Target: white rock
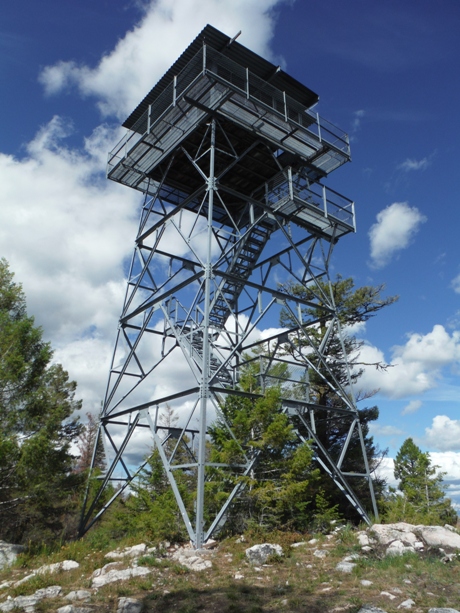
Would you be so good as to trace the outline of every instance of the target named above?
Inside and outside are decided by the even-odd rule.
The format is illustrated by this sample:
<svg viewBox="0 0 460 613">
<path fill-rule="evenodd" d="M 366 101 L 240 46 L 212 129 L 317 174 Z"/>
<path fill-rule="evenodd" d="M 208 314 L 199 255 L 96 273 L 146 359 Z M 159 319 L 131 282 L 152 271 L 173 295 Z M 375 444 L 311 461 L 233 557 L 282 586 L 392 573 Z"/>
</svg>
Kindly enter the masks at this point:
<svg viewBox="0 0 460 613">
<path fill-rule="evenodd" d="M 386 613 L 385 611 L 377 607 L 375 607 L 372 605 L 364 605 L 359 611 L 358 613 Z"/>
<path fill-rule="evenodd" d="M 131 598 L 123 597 L 118 599 L 118 604 L 117 613 L 141 613 L 143 606 L 142 601 Z"/>
<path fill-rule="evenodd" d="M 460 549 L 460 535 L 444 527 L 436 526 L 424 526 L 420 525 L 415 527 L 417 535 L 420 535 L 424 542 L 429 546 L 448 547 Z"/>
<path fill-rule="evenodd" d="M 366 553 L 370 553 L 368 552 L 372 551 L 372 547 L 370 546 L 364 546 L 360 548 L 362 549 L 361 550 Z"/>
<path fill-rule="evenodd" d="M 62 590 L 61 586 L 51 586 L 37 590 L 34 594 L 34 596 L 40 598 L 38 599 L 49 598 L 54 598 L 60 595 L 62 591 Z"/>
<path fill-rule="evenodd" d="M 392 600 L 396 599 L 396 596 L 392 594 L 391 593 L 386 591 L 382 591 L 381 593 L 380 591 L 380 595 L 388 597 L 391 601 Z"/>
<path fill-rule="evenodd" d="M 428 611 L 428 613 L 460 613 L 460 611 L 456 609 L 450 608 L 430 608 Z"/>
<path fill-rule="evenodd" d="M 315 550 L 313 554 L 314 556 L 322 559 L 323 558 L 327 557 L 330 553 L 329 551 L 325 550 Z"/>
<path fill-rule="evenodd" d="M 340 561 L 336 566 L 336 570 L 346 573 L 351 573 L 354 568 L 355 568 L 356 564 L 351 562 L 344 561 Z"/>
<path fill-rule="evenodd" d="M 298 542 L 291 544 L 291 548 L 296 548 L 301 547 L 307 545 L 307 542 L 303 541 L 302 542 Z"/>
<path fill-rule="evenodd" d="M 121 570 L 115 569 L 109 570 L 95 576 L 96 570 L 93 574 L 91 587 L 98 588 L 110 583 L 122 580 L 126 580 L 132 578 L 132 577 L 143 576 L 150 574 L 151 570 L 145 567 L 133 567 Z M 101 571 L 105 569 L 97 569 Z"/>
<path fill-rule="evenodd" d="M 61 571 L 69 571 L 77 568 L 81 565 L 75 561 L 71 560 L 65 560 L 65 561 L 47 565 L 45 565 L 33 572 L 39 575 L 48 573 L 51 574 Z"/>
<path fill-rule="evenodd" d="M 237 572 L 234 576 L 235 581 L 236 580 L 240 580 L 244 579 L 244 575 L 241 573 Z"/>
<path fill-rule="evenodd" d="M 143 556 L 147 551 L 147 545 L 143 543 L 130 547 L 127 547 L 121 550 L 119 549 L 109 552 L 105 556 L 106 558 L 111 559 L 118 559 L 126 557 L 132 558 L 139 557 Z"/>
<path fill-rule="evenodd" d="M 10 544 L 0 540 L 0 569 L 10 565 L 16 560 L 18 554 L 23 552 L 24 548 L 22 545 Z"/>
<path fill-rule="evenodd" d="M 342 561 L 346 562 L 350 562 L 358 559 L 362 559 L 361 558 L 360 554 L 354 553 L 344 557 Z"/>
<path fill-rule="evenodd" d="M 313 538 L 308 541 L 308 544 L 313 545 L 314 545 L 319 541 L 317 540 L 319 539 Z"/>
<path fill-rule="evenodd" d="M 364 579 L 360 581 L 361 585 L 365 586 L 366 587 L 373 585 L 373 582 L 368 580 L 366 580 Z"/>
<path fill-rule="evenodd" d="M 398 606 L 398 609 L 404 608 L 402 609 L 408 609 L 412 608 L 413 605 L 415 605 L 415 601 L 412 600 L 412 599 L 408 599 L 404 601 Z"/>
<path fill-rule="evenodd" d="M 57 609 L 57 613 L 92 613 L 93 609 L 86 607 L 80 607 L 72 605 L 66 605 Z"/>
<path fill-rule="evenodd" d="M 178 549 L 171 554 L 171 559 L 175 560 L 180 564 L 194 571 L 202 571 L 212 567 L 212 563 L 210 560 L 203 557 L 195 550 L 189 547 L 183 547 Z"/>
<path fill-rule="evenodd" d="M 415 527 L 414 525 L 403 522 L 399 522 L 394 524 L 374 524 L 369 530 L 377 537 L 379 544 L 387 545 L 396 540 L 400 540 L 406 545 L 412 545 L 417 540 L 419 540 L 414 533 Z"/>
<path fill-rule="evenodd" d="M 13 584 L 13 587 L 17 587 L 22 584 L 28 581 L 34 577 L 35 577 L 35 573 L 34 573 L 27 575 Z"/>
<path fill-rule="evenodd" d="M 406 546 L 401 540 L 394 540 L 389 546 L 386 551 L 386 555 L 402 555 L 405 553 L 414 553 L 415 551 L 414 547 L 410 546 Z"/>
<path fill-rule="evenodd" d="M 263 543 L 265 544 L 259 544 L 247 549 L 246 550 L 246 556 L 248 560 L 251 564 L 264 564 L 271 555 L 283 556 L 283 551 L 281 546 L 277 544 Z"/>
<path fill-rule="evenodd" d="M 369 546 L 370 543 L 369 538 L 367 534 L 363 532 L 357 534 L 358 543 L 362 546 Z"/>
<path fill-rule="evenodd" d="M 85 590 L 79 589 L 81 590 L 72 591 L 65 596 L 66 599 L 71 601 L 76 600 L 86 600 L 90 599 L 91 595 L 91 591 Z"/>
<path fill-rule="evenodd" d="M 120 567 L 122 563 L 120 562 L 114 562 L 106 564 L 103 568 L 97 569 L 92 573 L 92 578 L 95 578 L 106 574 L 110 571 Z"/>
</svg>

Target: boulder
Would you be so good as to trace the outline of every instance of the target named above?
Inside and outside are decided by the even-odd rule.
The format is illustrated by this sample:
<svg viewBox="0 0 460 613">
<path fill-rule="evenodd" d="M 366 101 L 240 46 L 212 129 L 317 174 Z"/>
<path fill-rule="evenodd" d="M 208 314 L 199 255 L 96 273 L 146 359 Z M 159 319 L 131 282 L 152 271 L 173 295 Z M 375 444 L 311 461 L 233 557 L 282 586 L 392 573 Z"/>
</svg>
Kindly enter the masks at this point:
<svg viewBox="0 0 460 613">
<path fill-rule="evenodd" d="M 118 601 L 117 613 L 141 613 L 143 606 L 142 601 L 136 599 L 125 597 L 121 597 Z"/>
<path fill-rule="evenodd" d="M 419 525 L 414 527 L 414 530 L 428 546 L 445 547 L 460 549 L 460 535 L 445 527 L 437 526 L 427 526 Z"/>
<path fill-rule="evenodd" d="M 273 555 L 283 556 L 283 551 L 281 546 L 277 544 L 263 543 L 265 544 L 257 544 L 250 548 L 246 549 L 246 556 L 249 562 L 254 565 L 257 565 L 266 563 L 269 557 Z"/>
<path fill-rule="evenodd" d="M 419 540 L 414 533 L 415 526 L 403 522 L 399 522 L 394 524 L 374 524 L 370 529 L 372 534 L 377 537 L 379 543 L 383 545 L 388 545 L 394 541 L 398 540 L 402 542 L 404 545 L 413 546 L 415 542 Z"/>
<path fill-rule="evenodd" d="M 24 547 L 20 545 L 12 544 L 7 543 L 3 541 L 0 541 L 0 569 L 10 565 L 16 560 L 18 554 L 24 552 Z"/>
</svg>

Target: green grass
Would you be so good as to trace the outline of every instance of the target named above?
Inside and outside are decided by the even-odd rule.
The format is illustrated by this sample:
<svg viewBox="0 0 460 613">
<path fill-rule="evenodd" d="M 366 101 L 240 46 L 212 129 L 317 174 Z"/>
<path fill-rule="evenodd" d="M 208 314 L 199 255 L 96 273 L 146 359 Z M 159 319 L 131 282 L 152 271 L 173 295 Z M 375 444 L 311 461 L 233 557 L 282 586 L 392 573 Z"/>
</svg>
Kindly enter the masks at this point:
<svg viewBox="0 0 460 613">
<path fill-rule="evenodd" d="M 145 613 L 273 613 L 280 610 L 287 613 L 318 613 L 341 608 L 348 613 L 357 612 L 362 604 L 372 604 L 390 613 L 400 613 L 397 607 L 404 600 L 411 598 L 417 603 L 415 608 L 446 607 L 458 608 L 460 598 L 460 561 L 456 559 L 448 565 L 441 562 L 441 554 L 433 548 L 421 554 L 406 554 L 400 557 L 383 557 L 383 550 L 377 547 L 372 553 L 357 560 L 353 573 L 345 574 L 335 570 L 337 563 L 346 555 L 360 551 L 354 530 L 346 527 L 330 541 L 321 535 L 316 545 L 292 548 L 291 543 L 311 540 L 313 534 L 263 533 L 246 534 L 246 542 L 238 543 L 235 537 L 220 542 L 218 550 L 208 553 L 214 567 L 202 572 L 190 571 L 173 560 L 159 555 L 146 555 L 139 559 L 139 565 L 150 567 L 150 575 L 107 585 L 93 593 L 90 604 L 99 613 L 113 612 L 117 607 L 117 599 L 124 595 L 143 600 Z M 131 538 L 118 542 L 92 536 L 51 550 L 43 549 L 34 555 L 30 551 L 22 556 L 15 566 L 0 574 L 0 582 L 7 579 L 17 581 L 39 566 L 73 558 L 81 567 L 73 571 L 37 576 L 17 587 L 2 590 L 0 601 L 12 596 L 32 594 L 38 589 L 52 585 L 62 585 L 64 595 L 73 589 L 88 588 L 91 583 L 90 577 L 95 568 L 100 568 L 110 561 L 103 556 L 108 551 L 142 542 Z M 245 550 L 257 542 L 269 542 L 281 544 L 286 555 L 274 557 L 257 570 L 246 562 Z M 68 602 L 63 598 L 40 602 L 37 612 L 53 612 Z M 403 592 L 391 601 L 380 593 L 395 588 Z M 315 548 L 328 550 L 330 555 L 321 559 L 313 555 Z M 370 587 L 361 586 L 361 579 L 373 581 Z M 97 548 L 94 543 L 106 542 L 106 547 Z M 243 579 L 234 579 L 236 573 L 242 573 Z M 130 561 L 124 560 L 121 567 L 129 565 Z"/>
</svg>

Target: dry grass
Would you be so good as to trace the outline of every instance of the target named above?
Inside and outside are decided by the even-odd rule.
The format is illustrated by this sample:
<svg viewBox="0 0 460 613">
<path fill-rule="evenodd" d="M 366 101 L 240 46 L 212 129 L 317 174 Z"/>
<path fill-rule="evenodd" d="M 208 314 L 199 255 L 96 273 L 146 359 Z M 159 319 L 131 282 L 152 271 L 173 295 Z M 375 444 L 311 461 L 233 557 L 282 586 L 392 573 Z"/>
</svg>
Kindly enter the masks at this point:
<svg viewBox="0 0 460 613">
<path fill-rule="evenodd" d="M 376 550 L 359 559 L 352 573 L 348 574 L 337 571 L 335 567 L 344 556 L 361 551 L 351 530 L 346 530 L 341 537 L 329 539 L 321 537 L 316 545 L 306 545 L 296 548 L 291 547 L 292 542 L 311 539 L 311 535 L 265 535 L 264 539 L 247 536 L 247 542 L 239 543 L 234 538 L 223 541 L 216 550 L 207 553 L 214 565 L 211 569 L 200 572 L 191 572 L 168 559 L 157 560 L 150 556 L 143 558 L 143 565 L 149 565 L 152 571 L 149 576 L 110 584 L 94 592 L 89 606 L 99 612 L 115 612 L 117 599 L 123 595 L 143 600 L 145 613 L 257 613 L 277 611 L 318 613 L 347 611 L 354 613 L 364 604 L 368 603 L 381 608 L 390 613 L 400 613 L 398 606 L 409 597 L 416 602 L 411 612 L 426 613 L 430 607 L 445 607 L 460 608 L 460 561 L 456 560 L 446 565 L 441 560 L 441 554 L 436 549 L 428 550 L 422 555 L 407 555 L 400 557 L 383 557 L 383 551 Z M 25 558 L 27 568 L 16 567 L 0 574 L 0 583 L 5 580 L 17 580 L 42 564 L 68 559 L 79 561 L 81 566 L 76 570 L 35 578 L 17 588 L 1 590 L 0 602 L 9 595 L 30 594 L 40 587 L 51 585 L 62 585 L 64 595 L 74 589 L 90 587 L 90 576 L 93 570 L 104 565 L 104 551 L 88 550 L 83 543 L 74 543 L 51 555 Z M 286 554 L 259 568 L 251 566 L 246 562 L 245 549 L 253 544 L 264 541 L 281 543 Z M 37 611 L 54 611 L 67 602 L 64 598 L 40 602 Z M 329 554 L 322 559 L 313 555 L 316 549 L 328 550 Z M 372 581 L 371 585 L 364 587 L 361 580 Z M 394 599 L 380 592 L 388 592 Z M 236 580 L 235 575 L 244 577 Z"/>
</svg>

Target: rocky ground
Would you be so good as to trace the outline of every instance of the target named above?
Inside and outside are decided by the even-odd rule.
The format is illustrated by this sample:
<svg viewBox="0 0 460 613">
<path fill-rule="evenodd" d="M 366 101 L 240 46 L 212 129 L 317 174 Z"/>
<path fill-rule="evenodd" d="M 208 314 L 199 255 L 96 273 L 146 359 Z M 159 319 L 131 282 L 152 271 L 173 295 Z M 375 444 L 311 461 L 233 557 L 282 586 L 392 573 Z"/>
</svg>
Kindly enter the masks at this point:
<svg viewBox="0 0 460 613">
<path fill-rule="evenodd" d="M 339 527 L 327 536 L 277 534 L 278 542 L 255 542 L 247 537 L 207 543 L 206 548 L 198 552 L 189 547 L 164 543 L 156 548 L 144 543 L 122 547 L 106 552 L 97 551 L 87 552 L 78 543 L 63 548 L 54 562 L 21 569 L 21 556 L 12 567 L 5 567 L 0 576 L 0 611 L 79 613 L 106 611 L 121 613 L 168 612 L 258 613 L 268 611 L 307 611 L 311 613 L 348 611 L 352 613 L 390 613 L 408 610 L 418 613 L 460 613 L 460 534 L 452 527 L 426 527 L 401 523 L 389 525 L 377 525 L 362 531 Z M 0 561 L 9 564 L 18 553 L 18 548 L 0 544 Z M 28 559 L 29 567 L 35 561 Z"/>
</svg>

